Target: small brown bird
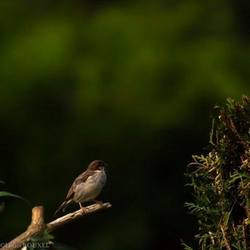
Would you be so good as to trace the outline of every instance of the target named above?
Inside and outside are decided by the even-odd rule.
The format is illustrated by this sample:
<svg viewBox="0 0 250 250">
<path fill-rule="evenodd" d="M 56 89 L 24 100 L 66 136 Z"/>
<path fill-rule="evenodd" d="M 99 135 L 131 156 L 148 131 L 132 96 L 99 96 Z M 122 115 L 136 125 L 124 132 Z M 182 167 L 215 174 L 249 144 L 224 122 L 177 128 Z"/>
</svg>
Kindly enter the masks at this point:
<svg viewBox="0 0 250 250">
<path fill-rule="evenodd" d="M 99 194 L 101 191 L 106 182 L 105 166 L 106 167 L 107 166 L 103 161 L 99 160 L 94 160 L 96 161 L 91 162 L 88 167 L 86 171 L 81 174 L 76 178 L 68 192 L 68 193 L 65 200 L 61 205 L 56 211 L 54 215 L 55 216 L 57 217 L 61 212 L 65 212 L 67 205 L 74 202 L 79 203 L 81 209 L 84 211 L 84 208 L 81 203 L 88 201 L 93 201 L 98 203 L 102 203 L 101 202 L 94 200 Z"/>
</svg>

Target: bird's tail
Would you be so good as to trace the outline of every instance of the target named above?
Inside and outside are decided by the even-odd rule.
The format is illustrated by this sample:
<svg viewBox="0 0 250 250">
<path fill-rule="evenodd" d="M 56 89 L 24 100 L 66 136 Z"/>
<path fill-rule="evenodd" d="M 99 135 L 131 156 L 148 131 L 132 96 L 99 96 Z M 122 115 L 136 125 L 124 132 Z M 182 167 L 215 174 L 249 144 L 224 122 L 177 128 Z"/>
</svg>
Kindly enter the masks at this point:
<svg viewBox="0 0 250 250">
<path fill-rule="evenodd" d="M 59 217 L 60 214 L 64 213 L 67 206 L 69 202 L 70 201 L 64 201 L 56 211 L 54 214 L 54 217 Z"/>
</svg>

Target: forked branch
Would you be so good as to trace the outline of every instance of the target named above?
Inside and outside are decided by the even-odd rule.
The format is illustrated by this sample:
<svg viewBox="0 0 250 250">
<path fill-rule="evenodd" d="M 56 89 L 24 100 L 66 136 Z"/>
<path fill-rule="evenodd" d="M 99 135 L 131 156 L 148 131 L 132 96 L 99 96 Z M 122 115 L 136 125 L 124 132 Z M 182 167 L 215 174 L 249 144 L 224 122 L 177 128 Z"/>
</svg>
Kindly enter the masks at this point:
<svg viewBox="0 0 250 250">
<path fill-rule="evenodd" d="M 72 213 L 67 214 L 47 224 L 44 223 L 44 208 L 41 206 L 34 207 L 32 210 L 32 218 L 31 223 L 28 227 L 26 231 L 14 239 L 10 242 L 5 244 L 4 245 L 0 250 L 16 250 L 21 249 L 30 238 L 33 235 L 42 234 L 46 228 L 48 232 L 51 232 L 55 230 L 63 225 L 70 223 L 77 219 L 81 218 L 87 215 L 107 209 L 111 207 L 111 203 L 105 203 L 101 204 L 97 203 L 86 207 L 84 213 L 81 209 Z"/>
</svg>

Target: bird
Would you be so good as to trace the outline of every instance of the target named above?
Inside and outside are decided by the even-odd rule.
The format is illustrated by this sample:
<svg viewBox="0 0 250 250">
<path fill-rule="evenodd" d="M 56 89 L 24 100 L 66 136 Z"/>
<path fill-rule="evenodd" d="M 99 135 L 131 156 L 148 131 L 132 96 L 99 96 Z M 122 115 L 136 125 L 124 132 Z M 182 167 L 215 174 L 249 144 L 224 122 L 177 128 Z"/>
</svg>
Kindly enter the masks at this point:
<svg viewBox="0 0 250 250">
<path fill-rule="evenodd" d="M 66 207 L 71 203 L 75 202 L 78 203 L 83 212 L 85 212 L 85 210 L 81 203 L 89 201 L 93 201 L 96 203 L 103 204 L 100 201 L 94 200 L 100 193 L 106 182 L 107 177 L 106 176 L 105 169 L 108 165 L 101 160 L 93 160 L 89 165 L 86 171 L 79 175 L 74 181 L 68 192 L 64 202 L 61 204 L 54 214 L 55 217 L 58 217 L 60 213 L 65 212 Z"/>
</svg>

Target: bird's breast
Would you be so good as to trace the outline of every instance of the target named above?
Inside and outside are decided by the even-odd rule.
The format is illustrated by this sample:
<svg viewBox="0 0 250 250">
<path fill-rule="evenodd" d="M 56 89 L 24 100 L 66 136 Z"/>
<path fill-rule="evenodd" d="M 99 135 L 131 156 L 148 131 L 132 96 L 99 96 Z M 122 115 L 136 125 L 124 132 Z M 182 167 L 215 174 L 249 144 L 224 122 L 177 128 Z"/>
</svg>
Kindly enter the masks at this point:
<svg viewBox="0 0 250 250">
<path fill-rule="evenodd" d="M 98 171 L 95 171 L 92 175 L 88 177 L 86 181 L 76 186 L 75 190 L 75 194 L 74 199 L 76 202 L 82 202 L 87 201 L 93 199 L 100 193 L 102 189 L 105 184 L 106 180 L 106 175 L 104 171 Z"/>
<path fill-rule="evenodd" d="M 104 186 L 106 182 L 106 175 L 104 171 L 96 170 L 93 175 L 88 178 L 87 181 L 93 182 L 99 185 Z"/>
</svg>

